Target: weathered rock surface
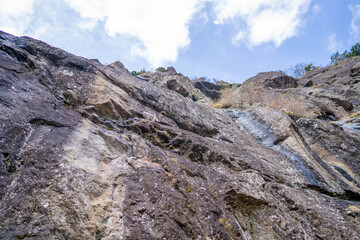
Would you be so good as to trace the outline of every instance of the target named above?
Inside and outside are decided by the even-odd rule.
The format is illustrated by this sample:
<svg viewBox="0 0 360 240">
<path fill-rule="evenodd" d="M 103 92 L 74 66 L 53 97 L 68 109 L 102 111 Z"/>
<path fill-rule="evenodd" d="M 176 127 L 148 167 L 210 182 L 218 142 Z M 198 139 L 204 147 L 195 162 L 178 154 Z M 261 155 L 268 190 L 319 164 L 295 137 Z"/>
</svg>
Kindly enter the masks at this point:
<svg viewBox="0 0 360 240">
<path fill-rule="evenodd" d="M 161 87 L 165 80 L 158 84 L 133 77 L 119 61 L 106 67 L 97 61 L 81 58 L 28 37 L 16 37 L 0 32 L 0 182 L 0 239 L 303 239 L 360 239 L 359 132 L 305 114 L 300 116 L 287 114 L 278 108 L 255 102 L 249 107 L 244 100 L 242 108 L 214 109 L 184 96 L 176 85 Z M 258 93 L 275 91 L 278 97 L 285 91 L 292 93 L 293 89 L 280 79 L 265 87 L 261 85 Z M 352 100 L 353 110 L 336 102 L 331 107 L 340 109 L 338 114 L 352 114 L 359 106 Z M 319 108 L 315 99 L 322 98 L 313 94 L 313 106 Z"/>
<path fill-rule="evenodd" d="M 203 78 L 199 78 L 191 81 L 191 82 L 195 88 L 199 89 L 202 93 L 210 99 L 212 100 L 212 102 L 220 100 L 222 96 L 227 94 L 229 88 L 235 89 L 241 86 L 241 84 L 239 84 L 235 83 L 231 84 L 222 80 L 218 81 L 214 83 L 207 81 Z"/>
<path fill-rule="evenodd" d="M 199 79 L 198 79 L 191 81 L 194 87 L 198 89 L 208 97 L 211 99 L 216 100 L 220 98 L 221 94 L 220 92 L 222 88 L 222 85 L 218 85 L 210 82 L 205 81 L 205 80 L 201 78 Z"/>
<path fill-rule="evenodd" d="M 250 78 L 248 81 L 255 85 L 264 85 L 264 87 L 268 88 L 285 89 L 290 88 L 294 88 L 298 87 L 297 80 L 291 77 L 279 72 L 263 72 L 261 73 L 260 73 L 254 77 Z"/>
<path fill-rule="evenodd" d="M 343 84 L 333 82 L 328 85 L 320 84 L 318 73 L 314 79 L 310 77 L 310 73 L 300 80 L 300 87 L 295 79 L 278 72 L 270 72 L 266 73 L 261 73 L 254 77 L 247 80 L 240 88 L 237 101 L 243 103 L 251 104 L 260 103 L 283 110 L 288 113 L 298 116 L 302 116 L 313 119 L 320 119 L 334 121 L 343 119 L 350 116 L 354 111 L 358 111 L 360 100 L 356 86 L 351 82 L 347 81 Z M 344 91 L 353 91 L 353 94 L 349 98 Z M 327 71 L 322 69 L 313 71 Z M 350 76 L 344 76 L 345 79 Z M 345 89 L 353 89 L 351 90 L 343 90 Z"/>
<path fill-rule="evenodd" d="M 303 86 L 307 84 L 311 81 L 315 88 L 321 88 L 325 91 L 333 93 L 335 95 L 339 95 L 343 98 L 355 105 L 358 106 L 360 105 L 360 57 L 355 57 L 332 66 L 314 70 L 309 72 L 303 77 L 299 80 L 299 84 Z"/>
<path fill-rule="evenodd" d="M 177 73 L 173 67 L 169 67 L 163 72 L 159 71 L 153 72 L 145 72 L 140 74 L 136 77 L 167 89 L 172 90 L 178 93 L 184 97 L 187 97 L 195 101 L 199 100 L 203 102 L 208 102 L 209 100 L 207 96 L 197 89 L 192 85 L 190 80 L 188 77 L 184 76 L 180 73 Z"/>
</svg>

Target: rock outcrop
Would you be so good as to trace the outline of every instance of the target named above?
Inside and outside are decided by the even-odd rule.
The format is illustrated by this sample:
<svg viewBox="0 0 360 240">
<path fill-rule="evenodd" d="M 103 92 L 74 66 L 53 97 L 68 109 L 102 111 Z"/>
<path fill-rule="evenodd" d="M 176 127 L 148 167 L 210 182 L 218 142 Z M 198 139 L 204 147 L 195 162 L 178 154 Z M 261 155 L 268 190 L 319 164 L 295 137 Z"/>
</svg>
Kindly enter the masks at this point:
<svg viewBox="0 0 360 240">
<path fill-rule="evenodd" d="M 220 92 L 223 86 L 219 85 L 209 82 L 205 81 L 205 80 L 201 78 L 192 81 L 193 86 L 198 89 L 204 94 L 208 97 L 213 100 L 217 100 L 220 98 L 221 94 L 221 92 Z"/>
<path fill-rule="evenodd" d="M 292 88 L 296 88 L 298 86 L 297 81 L 297 80 L 292 77 L 291 77 L 279 72 L 262 72 L 246 81 L 251 83 L 255 86 L 259 86 L 262 85 L 267 88 L 282 89 Z"/>
<path fill-rule="evenodd" d="M 355 128 L 345 128 L 346 124 L 356 124 L 358 104 L 354 101 L 338 94 L 335 98 L 352 103 L 334 101 L 326 89 L 296 88 L 296 81 L 288 85 L 285 75 L 271 80 L 271 85 L 246 83 L 236 90 L 244 94 L 246 88 L 250 93 L 237 108 L 215 109 L 192 99 L 192 91 L 175 79 L 190 95 L 185 94 L 177 84 L 168 83 L 174 76 L 161 77 L 160 83 L 136 78 L 119 62 L 105 66 L 96 61 L 78 57 L 30 37 L 15 37 L 0 31 L 0 186 L 0 239 L 246 239 L 360 239 L 360 158 L 360 135 Z M 280 109 L 291 106 L 281 102 L 294 98 L 299 90 L 299 104 L 305 104 L 294 115 Z M 331 122 L 328 117 L 322 117 L 324 102 L 332 117 L 344 122 Z M 261 95 L 273 93 L 271 101 Z"/>
<path fill-rule="evenodd" d="M 316 88 L 320 88 L 324 91 L 330 92 L 334 94 L 334 95 L 338 95 L 355 105 L 358 106 L 360 105 L 360 57 L 355 57 L 334 65 L 319 69 L 315 69 L 309 72 L 303 77 L 299 81 L 300 86 L 308 86 L 310 85 Z"/>
<path fill-rule="evenodd" d="M 136 76 L 138 78 L 162 87 L 171 90 L 175 91 L 184 97 L 190 98 L 194 101 L 208 102 L 209 98 L 200 91 L 194 87 L 191 83 L 190 79 L 188 77 L 184 76 L 180 73 L 177 73 L 173 67 L 167 67 L 166 71 L 146 72 L 140 74 Z"/>
<path fill-rule="evenodd" d="M 260 103 L 283 110 L 293 115 L 302 116 L 313 119 L 321 119 L 334 121 L 349 117 L 354 109 L 354 105 L 359 106 L 357 102 L 360 98 L 357 95 L 359 91 L 353 84 L 357 81 L 348 82 L 342 84 L 331 83 L 330 85 L 319 84 L 319 80 L 313 79 L 308 75 L 299 80 L 300 87 L 295 79 L 287 76 L 281 73 L 270 72 L 268 73 L 261 73 L 254 77 L 247 80 L 241 87 L 239 91 L 239 97 L 238 102 L 250 104 Z M 354 93 L 349 97 L 343 93 L 346 89 L 352 89 Z M 324 70 L 313 70 L 316 71 L 326 71 Z M 344 76 L 345 79 L 350 76 Z"/>
</svg>

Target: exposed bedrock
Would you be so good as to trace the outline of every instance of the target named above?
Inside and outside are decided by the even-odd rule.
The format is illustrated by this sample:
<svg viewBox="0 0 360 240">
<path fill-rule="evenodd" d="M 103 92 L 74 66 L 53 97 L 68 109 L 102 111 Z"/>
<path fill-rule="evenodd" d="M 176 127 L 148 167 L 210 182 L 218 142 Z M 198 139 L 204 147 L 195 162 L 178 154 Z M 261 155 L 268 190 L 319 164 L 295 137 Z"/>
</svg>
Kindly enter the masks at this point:
<svg viewBox="0 0 360 240">
<path fill-rule="evenodd" d="M 259 92 L 267 91 L 274 100 L 273 105 L 254 100 L 256 95 L 249 95 L 245 98 L 252 103 L 244 101 L 235 109 L 214 109 L 197 100 L 208 98 L 195 89 L 189 80 L 170 69 L 157 83 L 133 77 L 119 61 L 106 66 L 96 61 L 76 56 L 29 37 L 15 37 L 0 31 L 0 239 L 242 239 L 360 239 L 360 190 L 359 169 L 360 143 L 356 120 L 358 115 L 348 119 L 358 108 L 356 98 L 341 94 L 334 101 L 320 90 L 313 91 L 311 105 L 285 110 L 290 103 L 280 104 L 282 100 L 275 100 L 286 90 L 289 98 L 299 82 L 285 76 L 260 83 Z M 246 83 L 238 91 L 257 86 Z M 357 76 L 355 67 L 351 76 Z"/>
</svg>

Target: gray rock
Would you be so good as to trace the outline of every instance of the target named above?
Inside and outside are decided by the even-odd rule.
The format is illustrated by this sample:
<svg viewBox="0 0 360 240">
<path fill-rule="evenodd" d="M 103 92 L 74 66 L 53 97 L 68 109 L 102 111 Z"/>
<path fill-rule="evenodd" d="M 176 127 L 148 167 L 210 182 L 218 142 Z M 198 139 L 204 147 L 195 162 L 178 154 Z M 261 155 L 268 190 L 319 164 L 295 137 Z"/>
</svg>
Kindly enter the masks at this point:
<svg viewBox="0 0 360 240">
<path fill-rule="evenodd" d="M 28 37 L 15 37 L 0 31 L 0 172 L 0 239 L 318 239 L 359 239 L 359 190 L 358 186 L 359 144 L 355 135 L 325 121 L 306 118 L 292 118 L 280 110 L 260 105 L 232 111 L 251 113 L 235 115 L 226 110 L 212 108 L 179 94 L 177 85 L 171 90 L 161 84 L 181 77 L 178 73 L 159 77 L 160 85 L 153 74 L 148 82 L 134 77 L 118 62 L 106 67 L 98 62 L 76 56 Z"/>
<path fill-rule="evenodd" d="M 297 80 L 292 77 L 291 77 L 279 72 L 262 72 L 264 73 L 260 73 L 254 77 L 253 77 L 246 81 L 256 84 L 260 84 L 266 87 L 283 89 L 290 88 L 294 88 L 298 87 Z"/>
<path fill-rule="evenodd" d="M 191 81 L 191 82 L 195 88 L 199 89 L 202 93 L 211 99 L 216 100 L 220 98 L 221 94 L 220 89 L 221 91 L 222 87 L 223 86 L 219 85 L 205 81 L 201 78 Z"/>
</svg>

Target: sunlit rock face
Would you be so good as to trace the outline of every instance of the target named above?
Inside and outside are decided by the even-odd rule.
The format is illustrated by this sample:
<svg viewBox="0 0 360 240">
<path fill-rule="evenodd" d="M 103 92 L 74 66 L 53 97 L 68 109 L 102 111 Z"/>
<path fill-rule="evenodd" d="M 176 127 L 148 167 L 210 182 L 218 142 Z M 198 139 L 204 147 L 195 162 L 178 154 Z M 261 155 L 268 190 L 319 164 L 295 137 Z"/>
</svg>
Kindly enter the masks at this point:
<svg viewBox="0 0 360 240">
<path fill-rule="evenodd" d="M 335 101 L 329 91 L 340 88 L 331 82 L 322 88 L 313 78 L 313 87 L 303 87 L 302 82 L 307 76 L 299 81 L 282 75 L 271 80 L 245 83 L 239 88 L 233 88 L 240 93 L 239 101 L 229 109 L 216 109 L 206 105 L 207 97 L 193 87 L 188 79 L 171 70 L 156 81 L 140 79 L 134 76 L 119 62 L 105 66 L 96 61 L 78 57 L 42 42 L 26 37 L 16 37 L 0 32 L 0 239 L 250 239 L 360 239 L 360 221 L 360 140 L 358 126 L 359 106 L 356 99 L 357 83 L 344 82 L 344 92 L 337 95 Z M 356 67 L 350 67 L 349 72 L 356 78 Z M 287 109 L 293 103 L 306 105 Z M 355 91 L 350 97 L 345 91 Z M 273 103 L 266 99 L 268 93 Z"/>
</svg>

